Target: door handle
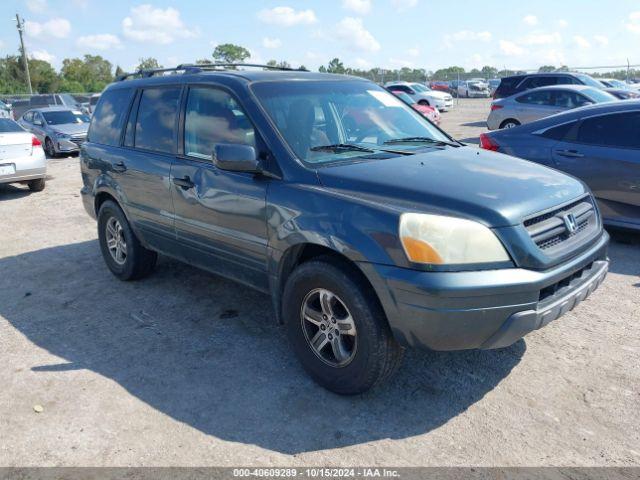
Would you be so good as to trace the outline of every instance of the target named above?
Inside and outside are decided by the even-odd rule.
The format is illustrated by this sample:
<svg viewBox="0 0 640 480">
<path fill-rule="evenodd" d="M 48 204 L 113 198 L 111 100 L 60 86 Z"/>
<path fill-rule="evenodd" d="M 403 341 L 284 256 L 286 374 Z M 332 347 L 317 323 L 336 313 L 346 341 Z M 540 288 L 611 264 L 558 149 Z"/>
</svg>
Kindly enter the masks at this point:
<svg viewBox="0 0 640 480">
<path fill-rule="evenodd" d="M 120 162 L 117 162 L 112 165 L 112 169 L 116 172 L 123 172 L 127 170 L 127 168 L 124 162 L 122 161 L 118 161 Z"/>
<path fill-rule="evenodd" d="M 195 185 L 191 180 L 189 176 L 186 176 L 182 178 L 176 178 L 174 177 L 172 181 L 176 185 L 180 187 L 184 190 L 186 190 L 194 187 Z"/>
<path fill-rule="evenodd" d="M 557 150 L 556 152 L 558 155 L 570 158 L 581 158 L 585 155 L 575 150 Z"/>
</svg>

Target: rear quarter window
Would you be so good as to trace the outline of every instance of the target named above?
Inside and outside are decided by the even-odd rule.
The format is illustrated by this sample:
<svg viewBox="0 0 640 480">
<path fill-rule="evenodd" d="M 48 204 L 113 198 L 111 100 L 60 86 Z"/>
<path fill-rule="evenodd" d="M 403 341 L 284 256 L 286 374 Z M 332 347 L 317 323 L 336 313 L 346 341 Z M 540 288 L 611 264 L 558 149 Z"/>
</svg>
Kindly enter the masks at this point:
<svg viewBox="0 0 640 480">
<path fill-rule="evenodd" d="M 97 106 L 90 125 L 88 136 L 89 142 L 115 146 L 119 145 L 120 138 L 123 121 L 127 114 L 133 93 L 132 89 L 112 89 L 103 93 Z"/>
</svg>

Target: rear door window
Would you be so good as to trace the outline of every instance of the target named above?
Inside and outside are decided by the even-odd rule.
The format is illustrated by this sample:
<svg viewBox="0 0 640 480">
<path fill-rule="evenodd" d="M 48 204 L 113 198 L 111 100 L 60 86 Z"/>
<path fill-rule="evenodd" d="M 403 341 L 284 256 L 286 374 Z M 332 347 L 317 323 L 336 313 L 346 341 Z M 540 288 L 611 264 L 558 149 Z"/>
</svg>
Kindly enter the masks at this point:
<svg viewBox="0 0 640 480">
<path fill-rule="evenodd" d="M 555 76 L 533 76 L 535 77 L 530 77 L 525 80 L 520 88 L 526 90 L 540 87 L 545 86 L 549 86 L 558 84 L 558 78 Z"/>
<path fill-rule="evenodd" d="M 122 126 L 123 121 L 128 112 L 133 90 L 129 89 L 111 89 L 102 94 L 101 100 L 98 104 L 92 119 L 88 136 L 90 142 L 115 146 L 119 145 Z"/>
<path fill-rule="evenodd" d="M 516 98 L 516 101 L 520 103 L 536 105 L 543 106 L 550 106 L 554 104 L 554 90 L 543 90 L 545 91 L 540 91 L 528 93 L 520 96 Z"/>
<path fill-rule="evenodd" d="M 622 113 L 611 114 L 588 118 L 582 121 L 577 134 L 577 142 L 587 144 L 619 148 L 632 148 L 636 149 L 640 148 L 640 112 L 628 112 Z"/>
<path fill-rule="evenodd" d="M 139 106 L 136 124 L 134 146 L 137 148 L 167 153 L 176 153 L 176 127 L 181 87 L 177 86 L 157 87 L 145 89 L 142 93 Z"/>
</svg>

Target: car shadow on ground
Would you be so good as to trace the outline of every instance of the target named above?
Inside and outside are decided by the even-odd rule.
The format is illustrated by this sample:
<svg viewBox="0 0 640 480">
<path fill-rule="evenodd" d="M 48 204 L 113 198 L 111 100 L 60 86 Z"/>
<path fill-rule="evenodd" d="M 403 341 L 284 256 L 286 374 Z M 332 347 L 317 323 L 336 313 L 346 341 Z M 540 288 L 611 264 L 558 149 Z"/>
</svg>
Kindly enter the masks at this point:
<svg viewBox="0 0 640 480">
<path fill-rule="evenodd" d="M 0 202 L 5 201 L 16 200 L 28 196 L 31 192 L 27 185 L 19 184 L 0 184 Z"/>
<path fill-rule="evenodd" d="M 611 261 L 609 271 L 613 273 L 635 276 L 640 279 L 640 233 L 631 231 L 612 228 L 606 228 L 611 237 L 609 252 Z M 640 283 L 633 286 L 640 287 Z"/>
<path fill-rule="evenodd" d="M 156 410 L 207 434 L 228 441 L 241 442 L 288 454 L 354 445 L 385 438 L 402 439 L 432 431 L 466 410 L 498 385 L 520 361 L 526 349 L 524 340 L 502 350 L 443 353 L 408 351 L 400 372 L 387 384 L 362 396 L 340 397 L 320 388 L 304 373 L 288 347 L 283 327 L 276 325 L 268 296 L 162 257 L 154 274 L 141 282 L 119 282 L 105 269 L 96 240 L 44 249 L 0 259 L 0 314 L 34 344 L 63 359 L 59 364 L 13 365 L 50 376 L 53 383 L 71 370 L 87 369 L 111 379 Z"/>
<path fill-rule="evenodd" d="M 475 121 L 477 122 L 472 122 L 462 123 L 461 126 L 470 127 L 486 127 L 487 125 L 486 121 Z"/>
</svg>

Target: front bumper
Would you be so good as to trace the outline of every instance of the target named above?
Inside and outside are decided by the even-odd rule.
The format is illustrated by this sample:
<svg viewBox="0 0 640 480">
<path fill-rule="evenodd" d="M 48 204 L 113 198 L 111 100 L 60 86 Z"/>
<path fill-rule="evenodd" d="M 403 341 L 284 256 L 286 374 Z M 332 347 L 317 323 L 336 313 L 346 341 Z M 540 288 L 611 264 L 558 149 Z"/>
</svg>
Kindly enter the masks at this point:
<svg viewBox="0 0 640 480">
<path fill-rule="evenodd" d="M 71 153 L 78 152 L 80 148 L 80 143 L 69 139 L 65 139 L 59 138 L 55 140 L 54 145 L 57 152 L 62 153 Z"/>
<path fill-rule="evenodd" d="M 606 276 L 609 262 L 607 256 L 608 236 L 604 230 L 598 241 L 587 250 L 569 261 L 546 271 L 537 271 L 518 268 L 499 270 L 456 272 L 433 272 L 419 271 L 384 265 L 361 263 L 360 266 L 371 282 L 380 299 L 395 337 L 405 345 L 436 350 L 488 349 L 506 347 L 532 331 L 540 328 L 574 308 L 600 285 Z"/>
<path fill-rule="evenodd" d="M 449 110 L 454 107 L 453 106 L 453 100 L 452 98 L 450 99 L 442 100 L 438 100 L 434 102 L 439 111 L 445 111 Z"/>
</svg>

